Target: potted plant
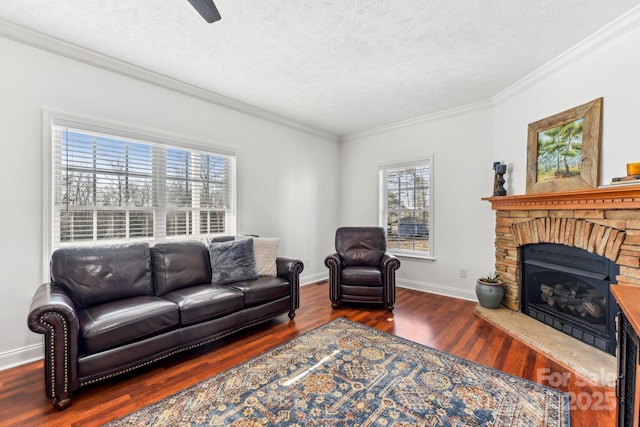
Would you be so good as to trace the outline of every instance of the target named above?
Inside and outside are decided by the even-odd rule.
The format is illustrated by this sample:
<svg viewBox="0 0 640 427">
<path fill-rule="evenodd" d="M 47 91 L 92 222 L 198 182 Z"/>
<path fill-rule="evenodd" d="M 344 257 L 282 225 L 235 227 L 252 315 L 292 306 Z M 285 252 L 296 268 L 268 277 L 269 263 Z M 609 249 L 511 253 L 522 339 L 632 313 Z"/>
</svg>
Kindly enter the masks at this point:
<svg viewBox="0 0 640 427">
<path fill-rule="evenodd" d="M 481 306 L 488 308 L 498 308 L 504 296 L 504 289 L 502 281 L 499 274 L 494 272 L 494 273 L 488 275 L 477 279 L 476 286 L 476 295 Z"/>
</svg>

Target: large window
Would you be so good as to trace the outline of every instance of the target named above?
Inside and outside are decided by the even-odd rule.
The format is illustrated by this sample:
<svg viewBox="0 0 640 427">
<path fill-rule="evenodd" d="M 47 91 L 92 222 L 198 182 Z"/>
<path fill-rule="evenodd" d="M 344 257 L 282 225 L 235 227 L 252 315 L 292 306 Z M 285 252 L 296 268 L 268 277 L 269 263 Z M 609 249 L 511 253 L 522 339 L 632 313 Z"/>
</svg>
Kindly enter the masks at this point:
<svg viewBox="0 0 640 427">
<path fill-rule="evenodd" d="M 431 191 L 432 173 L 432 157 L 415 161 L 381 166 L 379 170 L 380 180 L 380 225 L 386 229 L 387 237 L 387 247 L 390 252 L 400 255 L 428 258 L 433 258 L 432 229 L 432 195 Z"/>
<path fill-rule="evenodd" d="M 50 153 L 51 193 L 49 205 L 51 209 L 50 249 L 70 244 L 140 240 L 156 241 L 174 238 L 197 238 L 220 234 L 236 234 L 235 189 L 235 155 L 223 150 L 209 150 L 194 144 L 172 141 L 158 137 L 50 116 Z"/>
</svg>

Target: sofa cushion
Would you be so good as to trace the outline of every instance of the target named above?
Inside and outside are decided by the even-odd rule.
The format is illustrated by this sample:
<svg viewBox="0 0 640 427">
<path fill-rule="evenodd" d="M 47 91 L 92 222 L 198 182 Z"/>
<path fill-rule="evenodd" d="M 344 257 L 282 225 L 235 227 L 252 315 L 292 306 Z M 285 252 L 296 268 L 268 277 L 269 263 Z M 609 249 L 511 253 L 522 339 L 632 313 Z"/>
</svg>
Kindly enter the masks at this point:
<svg viewBox="0 0 640 427">
<path fill-rule="evenodd" d="M 203 243 L 196 241 L 184 242 L 163 243 L 154 245 L 151 250 L 156 291 L 156 295 L 159 296 L 171 291 L 191 286 L 211 283 L 211 271 L 209 263 L 209 254 L 206 247 Z"/>
<path fill-rule="evenodd" d="M 214 242 L 209 245 L 210 261 L 212 273 L 212 284 L 226 284 L 242 280 L 250 280 L 258 277 L 253 250 L 253 240 L 247 239 L 222 242 Z"/>
<path fill-rule="evenodd" d="M 92 306 L 124 298 L 154 294 L 151 271 L 151 260 L 149 246 L 145 243 L 133 243 L 129 244 L 60 248 L 53 253 L 51 259 L 51 279 L 68 293 L 75 305 L 76 311 Z"/>
<path fill-rule="evenodd" d="M 238 290 L 227 286 L 215 285 L 201 285 L 180 289 L 166 294 L 162 297 L 173 302 L 179 307 L 180 313 L 180 324 L 187 325 L 223 316 L 229 313 L 240 310 L 244 307 L 244 295 Z"/>
<path fill-rule="evenodd" d="M 239 281 L 228 286 L 242 291 L 244 295 L 244 301 L 246 306 L 253 306 L 278 299 L 290 295 L 290 285 L 288 281 L 279 277 L 259 277 L 258 279 L 249 281 Z"/>
<path fill-rule="evenodd" d="M 142 296 L 129 298 L 94 306 L 78 312 L 80 335 L 84 350 L 88 353 L 98 352 L 153 335 L 176 326 L 179 322 L 179 312 L 178 307 L 175 303 L 153 296 Z"/>
</svg>

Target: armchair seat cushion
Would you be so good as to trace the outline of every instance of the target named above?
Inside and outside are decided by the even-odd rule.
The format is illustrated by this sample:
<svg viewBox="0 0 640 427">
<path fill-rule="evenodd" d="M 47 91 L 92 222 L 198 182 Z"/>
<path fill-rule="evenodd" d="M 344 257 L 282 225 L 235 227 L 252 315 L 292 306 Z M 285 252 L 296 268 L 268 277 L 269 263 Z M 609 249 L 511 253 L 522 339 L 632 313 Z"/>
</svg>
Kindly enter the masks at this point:
<svg viewBox="0 0 640 427">
<path fill-rule="evenodd" d="M 341 274 L 341 283 L 345 285 L 372 286 L 382 287 L 383 281 L 383 275 L 379 267 L 359 266 L 348 267 L 343 268 Z"/>
<path fill-rule="evenodd" d="M 197 323 L 222 316 L 226 314 L 241 310 L 244 306 L 244 297 L 241 292 L 228 286 L 216 285 L 199 285 L 181 289 L 165 294 L 163 297 L 173 302 L 179 307 L 180 315 L 180 324 L 185 325 Z"/>
<path fill-rule="evenodd" d="M 257 279 L 258 280 L 236 282 L 231 285 L 230 286 L 241 291 L 244 294 L 245 306 L 252 306 L 279 299 L 290 294 L 290 285 L 288 281 L 279 277 L 272 277 L 264 276 Z"/>
<path fill-rule="evenodd" d="M 88 308 L 79 312 L 78 316 L 80 328 L 80 336 L 86 352 L 92 353 L 101 351 L 152 335 L 176 326 L 179 322 L 179 313 L 177 305 L 172 302 L 153 296 L 139 296 L 106 303 Z"/>
<path fill-rule="evenodd" d="M 360 286 L 342 285 L 341 290 L 342 299 L 345 301 L 368 302 L 378 302 L 382 300 L 383 296 L 383 287 L 364 286 Z"/>
</svg>

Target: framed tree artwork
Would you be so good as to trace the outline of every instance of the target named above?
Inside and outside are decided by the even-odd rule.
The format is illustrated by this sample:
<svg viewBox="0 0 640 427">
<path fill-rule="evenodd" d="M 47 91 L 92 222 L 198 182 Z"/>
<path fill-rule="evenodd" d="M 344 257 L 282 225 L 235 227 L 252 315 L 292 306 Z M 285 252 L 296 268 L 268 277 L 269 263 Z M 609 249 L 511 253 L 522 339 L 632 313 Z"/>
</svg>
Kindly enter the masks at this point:
<svg viewBox="0 0 640 427">
<path fill-rule="evenodd" d="M 584 189 L 596 188 L 598 184 L 600 142 L 601 138 L 602 97 L 587 103 L 530 124 L 528 130 L 527 169 L 526 192 L 531 193 L 553 192 Z"/>
</svg>

